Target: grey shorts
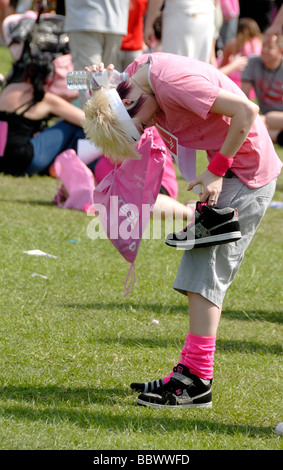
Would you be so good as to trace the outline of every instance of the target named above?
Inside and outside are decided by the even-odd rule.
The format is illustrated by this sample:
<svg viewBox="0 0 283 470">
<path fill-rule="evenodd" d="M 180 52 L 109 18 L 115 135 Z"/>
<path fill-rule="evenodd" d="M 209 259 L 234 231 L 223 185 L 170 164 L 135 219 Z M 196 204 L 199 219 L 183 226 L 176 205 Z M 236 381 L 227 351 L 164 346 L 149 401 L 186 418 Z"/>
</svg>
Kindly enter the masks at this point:
<svg viewBox="0 0 283 470">
<path fill-rule="evenodd" d="M 223 302 L 225 294 L 227 290 L 234 278 L 240 266 L 247 248 L 261 220 L 273 197 L 276 186 L 276 179 L 270 183 L 260 188 L 254 189 L 250 189 L 235 176 L 231 178 L 223 178 L 223 188 L 217 204 L 218 207 L 224 207 L 229 206 L 238 209 L 242 238 L 236 242 L 216 246 L 193 249 L 184 251 L 173 287 L 176 290 L 185 295 L 189 292 L 199 293 L 206 298 L 219 307 Z"/>
</svg>

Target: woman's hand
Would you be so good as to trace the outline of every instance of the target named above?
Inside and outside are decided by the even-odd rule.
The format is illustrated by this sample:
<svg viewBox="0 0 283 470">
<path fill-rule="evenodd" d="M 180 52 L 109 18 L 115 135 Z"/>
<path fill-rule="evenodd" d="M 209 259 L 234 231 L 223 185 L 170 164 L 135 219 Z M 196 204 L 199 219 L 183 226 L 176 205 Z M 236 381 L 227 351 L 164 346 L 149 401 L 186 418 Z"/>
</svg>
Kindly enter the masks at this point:
<svg viewBox="0 0 283 470">
<path fill-rule="evenodd" d="M 193 189 L 197 184 L 202 185 L 204 191 L 199 194 L 201 202 L 207 202 L 208 205 L 213 206 L 217 204 L 219 196 L 221 192 L 222 188 L 222 178 L 216 175 L 208 170 L 205 170 L 201 175 L 195 178 L 195 180 L 190 183 L 187 189 L 189 191 Z"/>
</svg>

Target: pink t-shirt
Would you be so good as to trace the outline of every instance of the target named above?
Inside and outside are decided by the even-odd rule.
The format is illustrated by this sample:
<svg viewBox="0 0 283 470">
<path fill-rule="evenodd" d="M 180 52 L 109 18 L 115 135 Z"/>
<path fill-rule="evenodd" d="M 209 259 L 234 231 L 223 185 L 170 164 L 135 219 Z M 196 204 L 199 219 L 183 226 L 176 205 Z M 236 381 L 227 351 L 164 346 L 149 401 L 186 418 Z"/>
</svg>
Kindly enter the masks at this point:
<svg viewBox="0 0 283 470">
<path fill-rule="evenodd" d="M 143 65 L 149 60 L 151 64 L 149 78 L 156 99 L 162 111 L 157 116 L 156 123 L 178 139 L 178 144 L 184 147 L 195 149 L 206 150 L 209 161 L 221 147 L 229 129 L 231 118 L 209 112 L 220 90 L 224 89 L 240 96 L 245 96 L 241 89 L 231 80 L 214 66 L 201 61 L 177 55 L 165 53 L 155 53 L 141 55 L 126 70 L 130 76 L 134 74 L 139 66 Z M 261 187 L 274 179 L 281 171 L 282 163 L 276 153 L 273 144 L 265 127 L 258 115 L 245 141 L 235 156 L 233 162 L 232 171 L 238 176 L 241 181 L 251 188 Z"/>
</svg>

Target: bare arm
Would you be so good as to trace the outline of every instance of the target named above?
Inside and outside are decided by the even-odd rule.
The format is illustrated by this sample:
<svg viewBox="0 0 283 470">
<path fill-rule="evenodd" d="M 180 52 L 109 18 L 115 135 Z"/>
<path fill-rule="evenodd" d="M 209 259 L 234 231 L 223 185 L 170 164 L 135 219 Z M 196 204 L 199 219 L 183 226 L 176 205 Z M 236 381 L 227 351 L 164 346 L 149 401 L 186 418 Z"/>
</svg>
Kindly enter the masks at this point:
<svg viewBox="0 0 283 470">
<path fill-rule="evenodd" d="M 229 157 L 233 157 L 237 152 L 244 142 L 249 132 L 258 113 L 259 108 L 247 98 L 242 97 L 231 93 L 221 89 L 211 109 L 211 112 L 227 116 L 231 118 L 229 129 L 225 139 L 220 149 L 219 150 L 222 155 Z M 218 199 L 222 188 L 222 178 L 207 170 L 205 170 L 200 176 L 190 183 L 187 190 L 191 190 L 196 184 L 202 184 L 204 189 L 200 197 L 200 201 L 205 201 L 210 198 L 214 201 L 213 205 L 216 205 Z"/>
<path fill-rule="evenodd" d="M 250 81 L 246 81 L 242 80 L 241 83 L 241 87 L 242 91 L 247 95 L 245 96 L 248 96 L 250 91 L 252 87 L 252 83 Z"/>
<path fill-rule="evenodd" d="M 223 73 L 227 75 L 228 75 L 234 71 L 234 70 L 238 70 L 242 71 L 247 65 L 248 61 L 248 57 L 244 56 L 237 55 L 232 61 L 226 64 L 219 67 L 219 70 Z"/>
<path fill-rule="evenodd" d="M 282 34 L 283 30 L 283 6 L 282 4 L 273 22 L 269 28 L 265 31 L 265 34 L 270 35 L 268 36 L 278 35 Z"/>
<path fill-rule="evenodd" d="M 221 89 L 214 103 L 211 108 L 211 112 L 227 116 L 231 118 L 231 121 L 227 135 L 220 150 L 222 154 L 228 157 L 233 157 L 244 142 L 253 124 L 259 111 L 259 107 L 247 98 L 242 97 L 226 91 Z"/>
<path fill-rule="evenodd" d="M 41 103 L 42 110 L 45 110 L 47 116 L 50 113 L 56 116 L 60 117 L 73 124 L 81 127 L 81 122 L 85 119 L 85 115 L 84 111 L 71 103 L 56 95 L 52 93 L 46 92 Z"/>
<path fill-rule="evenodd" d="M 154 30 L 153 26 L 155 21 L 158 17 L 160 13 L 160 11 L 164 2 L 164 0 L 148 0 L 148 3 L 147 10 L 145 18 L 144 35 L 144 41 L 148 47 L 151 47 L 153 38 L 154 36 Z"/>
</svg>

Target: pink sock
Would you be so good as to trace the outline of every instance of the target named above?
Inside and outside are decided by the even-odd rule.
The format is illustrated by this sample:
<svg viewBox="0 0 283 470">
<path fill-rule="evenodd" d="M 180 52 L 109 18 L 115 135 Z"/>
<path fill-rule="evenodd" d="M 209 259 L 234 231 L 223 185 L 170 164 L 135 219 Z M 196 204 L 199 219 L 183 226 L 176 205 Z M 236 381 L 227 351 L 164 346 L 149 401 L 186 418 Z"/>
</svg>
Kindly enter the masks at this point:
<svg viewBox="0 0 283 470">
<path fill-rule="evenodd" d="M 185 340 L 184 345 L 184 346 L 181 352 L 181 356 L 180 363 L 184 364 L 185 365 L 184 363 L 186 355 L 186 353 L 189 343 L 189 337 L 190 333 L 189 332 Z M 169 381 L 173 374 L 174 376 L 174 371 L 172 371 L 169 375 L 163 378 L 164 383 L 170 382 Z"/>
<path fill-rule="evenodd" d="M 189 332 L 189 333 L 186 339 L 184 347 L 181 354 L 181 363 L 190 369 L 191 372 L 201 378 L 206 379 L 213 379 L 214 354 L 216 343 L 216 337 L 200 336 L 194 335 Z"/>
<path fill-rule="evenodd" d="M 171 377 L 174 373 L 173 370 L 169 375 L 163 378 L 164 385 L 165 383 L 166 385 L 167 381 L 168 383 Z"/>
</svg>

